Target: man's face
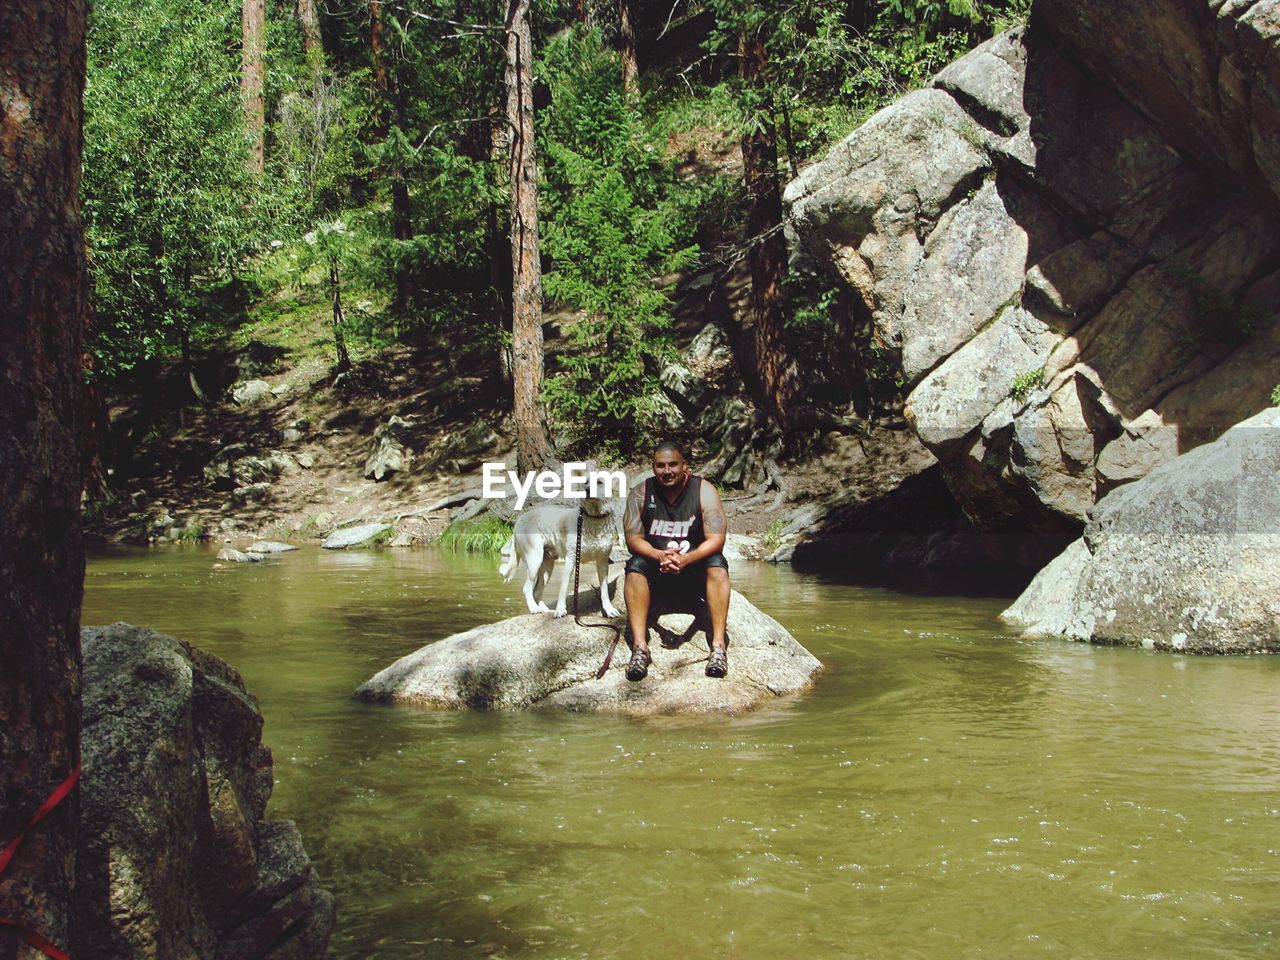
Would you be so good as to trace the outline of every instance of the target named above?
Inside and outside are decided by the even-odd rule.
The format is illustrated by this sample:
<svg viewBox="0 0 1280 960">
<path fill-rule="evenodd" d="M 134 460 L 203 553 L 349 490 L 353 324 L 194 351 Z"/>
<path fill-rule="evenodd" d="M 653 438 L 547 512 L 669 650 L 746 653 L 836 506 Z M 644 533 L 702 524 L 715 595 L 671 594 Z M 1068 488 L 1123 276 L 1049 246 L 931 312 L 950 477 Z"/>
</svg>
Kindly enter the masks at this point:
<svg viewBox="0 0 1280 960">
<path fill-rule="evenodd" d="M 686 462 L 679 452 L 667 449 L 656 452 L 653 459 L 653 472 L 659 486 L 668 489 L 673 489 L 678 487 L 683 483 L 688 472 L 688 467 Z"/>
</svg>

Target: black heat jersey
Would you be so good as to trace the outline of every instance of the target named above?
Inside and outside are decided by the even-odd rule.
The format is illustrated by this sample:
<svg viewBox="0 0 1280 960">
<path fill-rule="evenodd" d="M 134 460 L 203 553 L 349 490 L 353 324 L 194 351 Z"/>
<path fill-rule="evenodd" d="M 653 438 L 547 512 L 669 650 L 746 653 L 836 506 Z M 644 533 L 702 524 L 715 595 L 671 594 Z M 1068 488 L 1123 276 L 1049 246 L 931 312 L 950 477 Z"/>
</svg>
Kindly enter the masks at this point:
<svg viewBox="0 0 1280 960">
<path fill-rule="evenodd" d="M 701 501 L 702 477 L 691 475 L 674 504 L 669 504 L 662 496 L 653 477 L 646 479 L 641 515 L 642 527 L 646 541 L 659 550 L 676 549 L 683 553 L 687 553 L 699 546 L 705 539 Z"/>
</svg>

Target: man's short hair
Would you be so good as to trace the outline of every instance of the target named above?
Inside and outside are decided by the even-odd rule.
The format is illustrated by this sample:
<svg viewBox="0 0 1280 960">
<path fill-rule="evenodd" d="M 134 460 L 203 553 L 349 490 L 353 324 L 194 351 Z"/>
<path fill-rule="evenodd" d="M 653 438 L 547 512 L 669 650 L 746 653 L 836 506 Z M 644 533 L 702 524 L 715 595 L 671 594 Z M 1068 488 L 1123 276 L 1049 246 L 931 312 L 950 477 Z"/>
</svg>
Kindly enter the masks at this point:
<svg viewBox="0 0 1280 960">
<path fill-rule="evenodd" d="M 652 453 L 652 457 L 655 458 L 663 451 L 672 451 L 679 454 L 682 459 L 688 460 L 688 456 L 686 451 L 682 445 L 676 441 L 667 439 L 662 441 L 655 446 Z"/>
</svg>

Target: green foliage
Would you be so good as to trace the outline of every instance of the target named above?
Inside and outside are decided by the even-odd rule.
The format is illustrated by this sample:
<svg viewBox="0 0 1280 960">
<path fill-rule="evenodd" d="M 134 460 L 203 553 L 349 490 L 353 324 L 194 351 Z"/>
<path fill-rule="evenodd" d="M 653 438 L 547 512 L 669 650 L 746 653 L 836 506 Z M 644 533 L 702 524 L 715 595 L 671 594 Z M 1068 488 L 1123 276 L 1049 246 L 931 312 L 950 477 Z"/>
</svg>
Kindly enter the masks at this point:
<svg viewBox="0 0 1280 960">
<path fill-rule="evenodd" d="M 781 544 L 783 532 L 787 525 L 788 521 L 784 518 L 779 517 L 774 519 L 761 536 L 761 542 L 763 547 L 771 551 L 775 549 Z"/>
<path fill-rule="evenodd" d="M 1015 402 L 1022 403 L 1032 391 L 1042 385 L 1044 381 L 1044 368 L 1039 368 L 1018 374 L 1014 379 L 1010 389 L 1010 396 Z"/>
<path fill-rule="evenodd" d="M 97 314 L 89 343 L 100 373 L 111 376 L 167 352 L 216 316 L 215 291 L 258 240 L 257 187 L 247 168 L 248 145 L 241 120 L 238 72 L 239 11 L 224 5 L 191 6 L 171 0 L 130 0 L 126 3 L 94 4 L 89 18 L 83 197 Z"/>
<path fill-rule="evenodd" d="M 766 38 L 770 67 L 759 86 L 738 89 L 739 109 L 744 129 L 759 124 L 761 111 L 770 111 L 778 121 L 781 140 L 797 162 L 816 155 L 896 97 L 921 86 L 942 67 L 996 31 L 1026 19 L 1031 0 L 890 0 L 876 5 L 874 14 L 864 26 L 857 23 L 846 0 L 817 0 L 804 4 L 768 5 L 749 0 L 709 0 L 718 20 L 706 46 L 711 53 L 732 57 L 741 30 L 760 31 Z"/>
<path fill-rule="evenodd" d="M 180 542 L 189 543 L 197 543 L 202 541 L 205 536 L 205 526 L 198 521 L 193 521 L 182 529 L 179 535 Z"/>
<path fill-rule="evenodd" d="M 368 77 L 362 74 L 341 78 L 325 73 L 313 74 L 307 82 L 281 92 L 271 128 L 271 150 L 267 162 L 276 225 L 280 226 L 304 225 L 343 206 L 358 172 L 359 132 L 367 124 L 370 107 L 361 85 Z"/>
<path fill-rule="evenodd" d="M 548 379 L 544 393 L 555 415 L 577 429 L 578 437 L 595 443 L 612 439 L 628 447 L 659 427 L 663 401 L 655 370 L 670 349 L 665 335 L 671 324 L 669 296 L 652 279 L 690 265 L 698 251 L 688 242 L 689 224 L 673 198 L 674 172 L 645 128 L 638 103 L 622 94 L 618 62 L 593 32 L 581 37 L 570 32 L 548 44 L 542 74 L 551 88 L 553 105 L 542 128 L 545 171 L 543 241 L 553 265 L 544 278 L 545 292 L 555 303 L 584 312 L 566 331 L 575 349 L 561 357 L 561 370 Z"/>
<path fill-rule="evenodd" d="M 788 326 L 796 329 L 831 332 L 835 329 L 834 319 L 838 304 L 839 290 L 834 281 L 826 275 L 803 270 L 793 270 L 783 279 L 791 309 L 791 315 L 788 320 Z"/>
<path fill-rule="evenodd" d="M 1271 404 L 1274 406 L 1280 406 L 1280 383 L 1277 383 L 1273 388 L 1270 397 Z"/>
<path fill-rule="evenodd" d="M 344 312 L 338 308 L 343 290 L 342 283 L 344 271 L 353 263 L 353 252 L 356 248 L 354 236 L 342 219 L 327 223 L 321 223 L 304 235 L 296 262 L 297 275 L 300 282 L 317 273 L 331 305 L 332 332 L 338 365 L 343 368 L 349 365 L 347 350 L 347 323 Z"/>
<path fill-rule="evenodd" d="M 1032 0 L 885 0 L 883 7 L 890 17 L 923 33 L 948 29 L 966 31 L 975 36 L 998 32 L 1026 22 L 1030 12 Z"/>
<path fill-rule="evenodd" d="M 492 514 L 486 514 L 481 517 L 469 520 L 450 523 L 443 532 L 439 541 L 441 547 L 455 552 L 498 553 L 511 535 L 513 526 Z"/>
</svg>

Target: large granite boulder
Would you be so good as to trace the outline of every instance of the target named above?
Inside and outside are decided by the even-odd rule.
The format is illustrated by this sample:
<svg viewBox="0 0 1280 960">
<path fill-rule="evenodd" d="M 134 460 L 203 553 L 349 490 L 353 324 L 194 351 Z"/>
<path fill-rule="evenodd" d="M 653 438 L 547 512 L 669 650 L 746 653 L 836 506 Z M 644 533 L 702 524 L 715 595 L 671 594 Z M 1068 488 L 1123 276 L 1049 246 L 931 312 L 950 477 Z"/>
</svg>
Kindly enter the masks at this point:
<svg viewBox="0 0 1280 960">
<path fill-rule="evenodd" d="M 1280 48 L 1277 0 L 1147 0 L 1125 5 L 1103 0 L 1037 2 L 1031 28 L 999 35 L 943 70 L 927 89 L 911 93 L 872 118 L 792 183 L 786 193 L 795 232 L 805 251 L 841 277 L 873 322 L 873 346 L 899 364 L 907 393 L 906 413 L 969 519 L 985 530 L 1030 529 L 1049 536 L 1074 536 L 1097 499 L 1264 408 L 1280 367 L 1280 223 L 1270 199 L 1269 142 L 1280 137 L 1271 106 Z M 1232 106 L 1250 99 L 1258 109 L 1251 115 Z"/>
<path fill-rule="evenodd" d="M 540 708 L 644 714 L 747 710 L 808 688 L 821 664 L 783 627 L 736 592 L 732 595 L 728 627 L 730 668 L 727 679 L 711 679 L 703 673 L 709 652 L 704 631 L 694 628 L 692 615 L 675 613 L 661 617 L 651 635 L 653 662 L 646 680 L 628 682 L 623 671 L 630 652 L 621 642 L 611 669 L 599 681 L 595 677 L 614 634 L 607 628 L 577 626 L 572 616 L 557 619 L 533 613 L 474 628 L 420 648 L 375 675 L 354 693 L 369 702 L 416 704 L 440 708 L 515 709 Z M 601 622 L 599 612 L 583 617 L 586 622 Z M 590 607 L 583 593 L 580 610 Z"/>
<path fill-rule="evenodd" d="M 1183 455 L 1105 497 L 1095 507 L 1084 535 L 1038 575 L 1004 616 L 1034 635 L 1055 635 L 1098 643 L 1135 645 L 1197 653 L 1235 653 L 1280 650 L 1280 446 L 1280 408 L 1271 408 L 1229 430 L 1220 439 Z"/>
<path fill-rule="evenodd" d="M 273 783 L 271 753 L 261 742 L 262 716 L 236 671 L 225 662 L 182 641 L 123 623 L 83 630 L 84 676 L 82 805 L 72 954 L 79 960 L 257 960 L 317 960 L 324 955 L 334 920 L 334 898 L 322 889 L 292 822 L 263 819 Z"/>
</svg>

